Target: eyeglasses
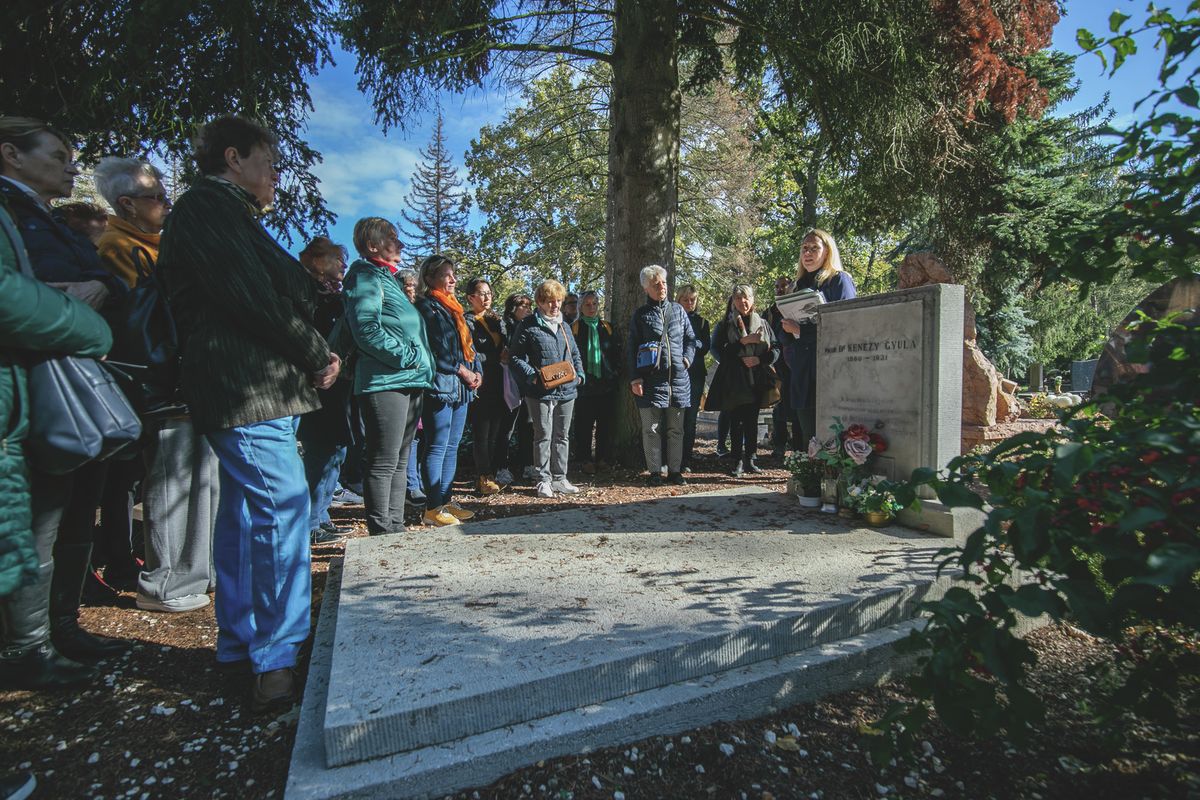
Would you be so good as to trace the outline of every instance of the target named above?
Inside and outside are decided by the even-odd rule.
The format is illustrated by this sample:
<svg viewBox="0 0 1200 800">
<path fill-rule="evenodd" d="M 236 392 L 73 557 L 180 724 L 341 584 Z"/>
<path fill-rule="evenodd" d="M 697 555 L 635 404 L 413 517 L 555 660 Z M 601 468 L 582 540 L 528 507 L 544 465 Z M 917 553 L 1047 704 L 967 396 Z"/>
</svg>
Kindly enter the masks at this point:
<svg viewBox="0 0 1200 800">
<path fill-rule="evenodd" d="M 490 291 L 479 291 L 472 295 L 481 298 L 489 298 L 493 297 L 493 293 Z"/>
<path fill-rule="evenodd" d="M 164 193 L 129 195 L 127 196 L 137 199 L 150 199 L 160 204 L 168 205 L 172 205 L 171 199 Z"/>
</svg>

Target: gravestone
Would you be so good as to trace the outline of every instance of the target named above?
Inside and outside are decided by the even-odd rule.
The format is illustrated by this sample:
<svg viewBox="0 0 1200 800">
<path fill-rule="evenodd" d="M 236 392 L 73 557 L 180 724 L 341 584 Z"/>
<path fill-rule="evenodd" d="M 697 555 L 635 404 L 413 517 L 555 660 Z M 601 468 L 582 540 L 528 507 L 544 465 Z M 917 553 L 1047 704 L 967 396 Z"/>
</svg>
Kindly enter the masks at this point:
<svg viewBox="0 0 1200 800">
<path fill-rule="evenodd" d="M 1090 392 L 1091 390 L 1098 359 L 1090 359 L 1092 360 L 1076 361 L 1071 362 L 1071 390 L 1075 392 Z"/>
<path fill-rule="evenodd" d="M 836 416 L 847 426 L 858 422 L 870 428 L 880 422 L 889 449 L 876 459 L 875 471 L 891 479 L 907 480 L 917 467 L 942 468 L 959 453 L 961 436 L 964 290 L 961 285 L 940 283 L 828 304 L 821 307 L 817 346 L 817 428 L 823 437 Z M 963 509 L 949 509 L 932 499 L 927 491 L 920 512 L 901 512 L 900 522 L 946 536 L 968 535 L 981 521 L 980 514 Z"/>
</svg>

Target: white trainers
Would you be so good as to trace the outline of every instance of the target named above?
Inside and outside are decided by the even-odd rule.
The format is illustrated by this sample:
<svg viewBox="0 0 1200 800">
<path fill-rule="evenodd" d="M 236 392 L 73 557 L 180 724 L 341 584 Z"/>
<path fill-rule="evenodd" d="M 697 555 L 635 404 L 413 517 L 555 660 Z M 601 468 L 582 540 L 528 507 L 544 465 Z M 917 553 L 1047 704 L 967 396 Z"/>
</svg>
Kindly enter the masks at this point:
<svg viewBox="0 0 1200 800">
<path fill-rule="evenodd" d="M 554 491 L 550 482 L 539 482 L 536 488 L 536 496 L 544 498 L 552 498 L 554 495 Z"/>
<path fill-rule="evenodd" d="M 552 491 L 563 494 L 575 494 L 579 493 L 580 489 L 572 484 L 565 478 L 553 481 L 551 484 Z"/>
<path fill-rule="evenodd" d="M 208 594 L 191 594 L 165 600 L 159 600 L 139 592 L 136 598 L 136 604 L 138 608 L 143 610 L 173 613 L 187 612 L 206 607 L 210 601 Z"/>
<path fill-rule="evenodd" d="M 514 477 L 510 470 L 506 468 L 502 468 L 495 474 L 495 481 L 501 485 L 511 485 L 514 481 Z"/>
<path fill-rule="evenodd" d="M 365 501 L 361 495 L 339 485 L 335 490 L 332 497 L 332 504 L 337 505 L 363 505 Z"/>
</svg>

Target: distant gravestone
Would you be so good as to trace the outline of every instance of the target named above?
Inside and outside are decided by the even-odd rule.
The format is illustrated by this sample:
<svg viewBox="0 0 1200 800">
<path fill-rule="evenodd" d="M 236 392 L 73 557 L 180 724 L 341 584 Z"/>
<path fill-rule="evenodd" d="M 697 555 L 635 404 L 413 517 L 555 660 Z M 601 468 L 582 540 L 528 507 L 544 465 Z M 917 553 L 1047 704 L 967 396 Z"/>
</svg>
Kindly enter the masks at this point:
<svg viewBox="0 0 1200 800">
<path fill-rule="evenodd" d="M 823 435 L 836 416 L 847 426 L 858 422 L 870 428 L 879 421 L 889 449 L 877 461 L 876 471 L 892 479 L 906 480 L 917 467 L 940 469 L 960 453 L 964 292 L 962 285 L 937 284 L 843 301 L 821 307 L 817 347 L 817 430 Z M 959 509 L 951 510 L 931 499 L 922 498 L 922 512 L 902 512 L 902 523 L 947 536 L 969 533 L 979 521 L 978 515 Z"/>
<path fill-rule="evenodd" d="M 1091 360 L 1077 361 L 1071 362 L 1071 391 L 1076 392 L 1090 392 L 1099 359 L 1091 359 Z"/>
</svg>

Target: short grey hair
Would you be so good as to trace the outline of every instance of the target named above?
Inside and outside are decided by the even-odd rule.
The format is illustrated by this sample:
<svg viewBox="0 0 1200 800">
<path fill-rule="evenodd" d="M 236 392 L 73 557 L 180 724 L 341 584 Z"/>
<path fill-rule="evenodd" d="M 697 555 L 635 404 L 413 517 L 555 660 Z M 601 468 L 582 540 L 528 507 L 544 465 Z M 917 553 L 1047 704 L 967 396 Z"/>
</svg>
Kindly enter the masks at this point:
<svg viewBox="0 0 1200 800">
<path fill-rule="evenodd" d="M 419 276 L 415 269 L 399 269 L 395 276 L 402 285 L 411 282 L 415 285 L 419 284 Z"/>
<path fill-rule="evenodd" d="M 753 287 L 747 284 L 739 284 L 734 286 L 730 297 L 744 296 L 749 300 L 752 305 L 755 301 L 755 291 Z"/>
<path fill-rule="evenodd" d="M 142 187 L 138 179 L 144 176 L 160 182 L 163 178 L 163 174 L 157 167 L 143 160 L 121 157 L 106 157 L 101 159 L 94 171 L 95 183 L 98 191 L 115 211 L 119 211 L 118 199 L 123 196 L 134 196 L 141 192 Z"/>
<path fill-rule="evenodd" d="M 657 277 L 661 277 L 665 281 L 667 277 L 667 271 L 661 266 L 653 264 L 643 268 L 640 272 L 639 279 L 640 283 L 643 288 L 647 287 L 652 280 Z"/>
</svg>

